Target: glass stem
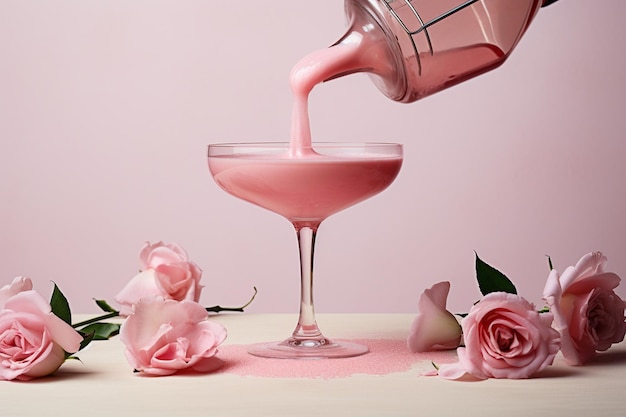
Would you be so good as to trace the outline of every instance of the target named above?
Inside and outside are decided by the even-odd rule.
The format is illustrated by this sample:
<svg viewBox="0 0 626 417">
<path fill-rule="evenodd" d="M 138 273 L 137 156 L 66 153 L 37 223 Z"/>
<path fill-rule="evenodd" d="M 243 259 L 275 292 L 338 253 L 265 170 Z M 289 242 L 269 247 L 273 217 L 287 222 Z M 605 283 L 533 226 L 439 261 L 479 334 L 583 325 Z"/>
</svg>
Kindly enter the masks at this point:
<svg viewBox="0 0 626 417">
<path fill-rule="evenodd" d="M 320 344 L 325 344 L 326 340 L 323 336 L 317 325 L 315 317 L 313 297 L 313 277 L 314 255 L 315 241 L 319 222 L 312 224 L 302 224 L 294 223 L 297 235 L 300 255 L 301 283 L 301 288 L 300 307 L 298 324 L 292 335 L 293 339 L 301 342 L 317 340 Z"/>
</svg>

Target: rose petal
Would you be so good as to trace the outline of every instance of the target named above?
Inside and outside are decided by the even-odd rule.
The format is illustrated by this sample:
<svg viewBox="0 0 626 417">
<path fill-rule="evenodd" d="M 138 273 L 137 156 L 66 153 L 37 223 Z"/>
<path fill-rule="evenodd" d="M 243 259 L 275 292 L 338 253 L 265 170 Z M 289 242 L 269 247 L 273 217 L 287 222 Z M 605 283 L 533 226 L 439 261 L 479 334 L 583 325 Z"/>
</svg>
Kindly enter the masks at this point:
<svg viewBox="0 0 626 417">
<path fill-rule="evenodd" d="M 6 301 L 11 297 L 21 292 L 31 290 L 33 289 L 32 281 L 28 278 L 19 276 L 14 278 L 12 282 L 0 288 L 0 308 L 4 308 Z"/>
<path fill-rule="evenodd" d="M 458 348 L 457 353 L 459 356 L 459 361 L 454 363 L 441 365 L 437 373 L 442 378 L 450 380 L 464 380 L 473 381 L 488 379 L 486 378 L 477 376 L 479 375 L 469 373 L 467 369 L 462 362 L 468 363 L 467 362 L 464 350 L 464 348 Z M 461 357 L 463 357 L 463 362 L 461 360 Z"/>
<path fill-rule="evenodd" d="M 566 268 L 561 275 L 561 285 L 564 290 L 575 282 L 590 276 L 604 272 L 604 269 L 607 259 L 601 252 L 592 252 L 585 255 L 577 262 L 575 266 Z"/>
<path fill-rule="evenodd" d="M 622 279 L 615 273 L 607 272 L 587 277 L 583 279 L 578 279 L 571 283 L 566 289 L 567 293 L 574 294 L 585 294 L 596 289 L 612 290 L 618 287 Z"/>
<path fill-rule="evenodd" d="M 562 294 L 562 290 L 560 282 L 560 275 L 557 270 L 553 269 L 550 272 L 543 291 L 543 296 L 546 301 L 550 298 L 554 302 L 555 297 L 560 299 Z"/>
<path fill-rule="evenodd" d="M 190 272 L 185 265 L 174 264 L 168 265 L 163 264 L 157 267 L 155 276 L 157 285 L 161 290 L 163 294 L 167 294 L 170 298 L 178 301 L 187 300 L 190 294 L 193 299 L 193 295 L 195 292 L 195 283 L 194 283 Z"/>
<path fill-rule="evenodd" d="M 80 348 L 83 338 L 80 334 L 69 325 L 54 314 L 51 313 L 45 316 L 45 323 L 53 341 L 61 347 L 66 353 L 76 353 Z"/>
<path fill-rule="evenodd" d="M 450 286 L 450 282 L 441 282 L 434 285 L 429 289 L 425 290 L 421 295 L 418 302 L 418 313 L 412 323 L 407 341 L 409 349 L 413 352 L 424 352 L 437 349 L 451 349 L 455 348 L 459 345 L 461 337 L 461 328 L 457 320 L 446 308 L 447 297 L 449 292 Z"/>
<path fill-rule="evenodd" d="M 46 350 L 41 352 L 41 357 L 45 357 L 45 360 L 39 361 L 35 363 L 25 372 L 16 377 L 15 379 L 23 381 L 31 380 L 32 379 L 47 376 L 55 372 L 65 361 L 65 351 L 58 345 L 54 343 L 50 343 L 46 345 Z"/>
<path fill-rule="evenodd" d="M 50 304 L 37 292 L 34 290 L 29 290 L 18 293 L 6 301 L 5 305 L 5 309 L 20 312 L 33 314 L 39 316 L 43 316 L 51 312 Z"/>
<path fill-rule="evenodd" d="M 147 269 L 133 277 L 119 293 L 115 297 L 115 301 L 121 305 L 120 311 L 120 315 L 125 316 L 131 314 L 133 305 L 140 301 L 143 298 L 150 298 L 164 295 L 162 291 L 157 284 L 156 271 L 152 269 Z"/>
<path fill-rule="evenodd" d="M 166 264 L 182 262 L 188 262 L 189 260 L 187 252 L 182 247 L 175 243 L 171 243 L 165 244 L 161 241 L 160 241 L 152 245 L 150 245 L 148 241 L 140 253 L 140 261 L 144 269 L 151 268 L 155 268 L 162 264 Z"/>
</svg>

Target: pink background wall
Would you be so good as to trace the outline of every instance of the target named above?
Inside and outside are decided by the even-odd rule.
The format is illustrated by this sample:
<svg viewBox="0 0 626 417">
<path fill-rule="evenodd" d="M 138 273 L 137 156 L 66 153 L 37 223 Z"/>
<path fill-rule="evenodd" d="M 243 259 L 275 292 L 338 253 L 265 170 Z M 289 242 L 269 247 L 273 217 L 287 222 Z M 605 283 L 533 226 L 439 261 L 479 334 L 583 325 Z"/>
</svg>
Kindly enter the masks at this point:
<svg viewBox="0 0 626 417">
<path fill-rule="evenodd" d="M 342 0 L 288 1 L 194 1 L 190 0 L 56 1 L 0 0 L 0 279 L 6 283 L 15 275 L 29 275 L 41 291 L 48 294 L 53 280 L 65 291 L 75 311 L 96 311 L 92 297 L 111 299 L 137 271 L 139 250 L 144 241 L 178 241 L 204 270 L 203 304 L 235 305 L 247 298 L 255 285 L 260 292 L 250 312 L 296 312 L 298 291 L 296 241 L 290 224 L 280 217 L 228 196 L 213 183 L 206 168 L 205 149 L 208 142 L 288 140 L 291 105 L 287 76 L 292 65 L 304 54 L 332 43 L 345 29 Z M 313 135 L 316 140 L 398 141 L 405 144 L 406 160 L 399 178 L 386 193 L 328 219 L 319 232 L 315 289 L 317 312 L 414 312 L 420 291 L 439 280 L 452 280 L 451 307 L 463 311 L 479 296 L 474 282 L 473 251 L 509 275 L 526 297 L 537 303 L 548 271 L 546 253 L 561 270 L 588 251 L 601 250 L 609 257 L 609 268 L 626 279 L 626 116 L 624 112 L 626 4 L 623 0 L 563 0 L 542 10 L 507 63 L 499 69 L 414 104 L 397 104 L 383 97 L 365 76 L 351 76 L 317 88 L 310 99 Z"/>
</svg>

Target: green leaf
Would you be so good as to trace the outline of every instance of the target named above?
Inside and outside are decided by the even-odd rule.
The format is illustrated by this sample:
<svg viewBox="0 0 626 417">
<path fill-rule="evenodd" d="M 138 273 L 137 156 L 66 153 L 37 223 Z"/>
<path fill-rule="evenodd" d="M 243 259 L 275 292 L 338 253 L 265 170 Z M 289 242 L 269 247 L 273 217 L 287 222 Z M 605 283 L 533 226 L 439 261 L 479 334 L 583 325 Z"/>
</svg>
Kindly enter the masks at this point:
<svg viewBox="0 0 626 417">
<path fill-rule="evenodd" d="M 109 323 L 93 323 L 79 330 L 83 333 L 88 335 L 92 334 L 91 340 L 107 340 L 116 335 L 119 334 L 121 324 Z"/>
<path fill-rule="evenodd" d="M 110 306 L 105 300 L 101 300 L 95 299 L 96 304 L 105 312 L 117 312 L 117 310 Z"/>
<path fill-rule="evenodd" d="M 51 298 L 50 304 L 52 312 L 58 317 L 71 326 L 71 312 L 69 304 L 67 299 L 55 283 L 54 284 L 54 289 Z"/>
<path fill-rule="evenodd" d="M 94 333 L 86 333 L 82 331 L 78 332 L 83 336 L 83 340 L 80 345 L 79 350 L 79 351 L 83 349 L 92 341 L 94 337 Z M 66 359 L 68 355 L 66 352 Z"/>
<path fill-rule="evenodd" d="M 517 294 L 517 291 L 514 285 L 504 274 L 493 267 L 482 261 L 476 252 L 476 275 L 479 287 L 482 294 L 485 295 L 492 292 L 504 292 L 512 294 Z"/>
</svg>

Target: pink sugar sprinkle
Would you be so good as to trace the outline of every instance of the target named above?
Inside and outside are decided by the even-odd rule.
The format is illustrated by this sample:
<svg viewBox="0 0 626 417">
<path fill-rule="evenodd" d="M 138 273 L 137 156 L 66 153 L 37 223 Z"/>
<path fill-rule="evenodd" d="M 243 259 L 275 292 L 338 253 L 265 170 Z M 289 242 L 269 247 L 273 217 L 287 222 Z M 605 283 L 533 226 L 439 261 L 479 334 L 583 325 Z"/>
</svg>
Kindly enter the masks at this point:
<svg viewBox="0 0 626 417">
<path fill-rule="evenodd" d="M 327 379 L 345 377 L 359 374 L 366 375 L 383 375 L 408 371 L 416 364 L 420 362 L 425 363 L 424 369 L 430 367 L 431 361 L 438 364 L 451 363 L 457 359 L 454 351 L 420 353 L 413 353 L 408 350 L 405 340 L 377 339 L 359 339 L 352 342 L 369 345 L 370 353 L 352 358 L 314 360 L 298 360 L 258 358 L 247 353 L 248 345 L 227 345 L 221 347 L 218 356 L 225 364 L 219 371 L 244 376 L 251 376 L 275 378 L 316 378 Z"/>
</svg>

